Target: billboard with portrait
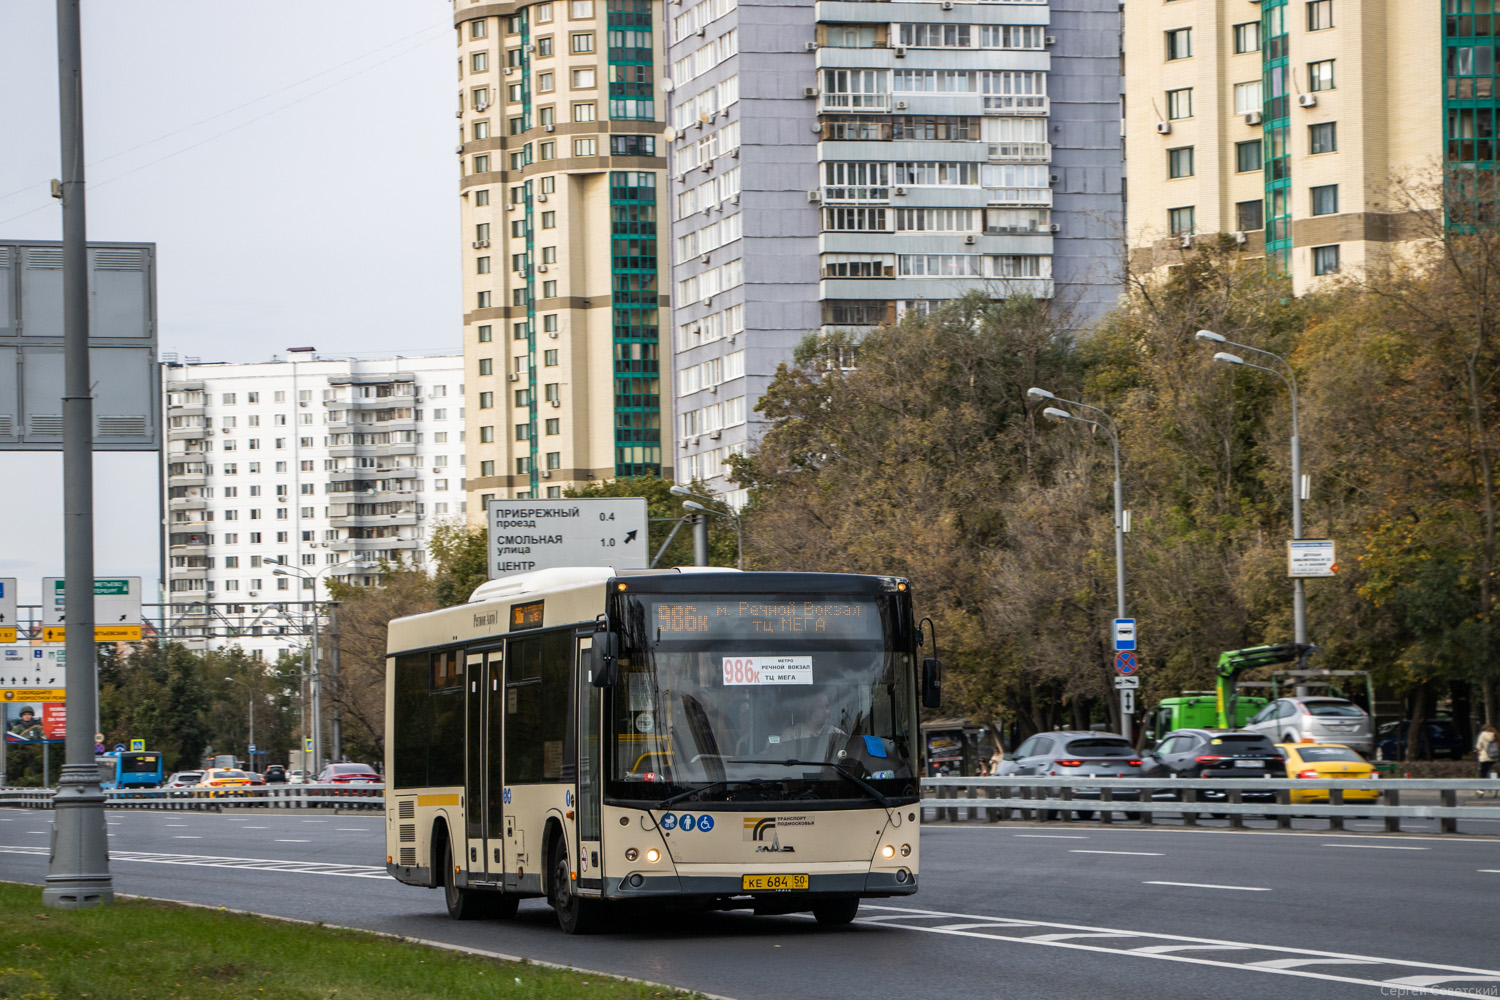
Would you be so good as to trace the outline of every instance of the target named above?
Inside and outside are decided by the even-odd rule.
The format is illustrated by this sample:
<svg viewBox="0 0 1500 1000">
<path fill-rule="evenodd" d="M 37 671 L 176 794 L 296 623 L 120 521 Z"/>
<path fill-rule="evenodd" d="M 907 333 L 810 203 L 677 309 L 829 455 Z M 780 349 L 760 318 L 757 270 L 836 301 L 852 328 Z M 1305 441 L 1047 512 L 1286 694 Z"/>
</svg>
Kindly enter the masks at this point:
<svg viewBox="0 0 1500 1000">
<path fill-rule="evenodd" d="M 58 742 L 66 739 L 66 720 L 65 705 L 60 702 L 18 702 L 4 704 L 4 727 L 5 741 L 10 744 L 25 743 Z"/>
</svg>

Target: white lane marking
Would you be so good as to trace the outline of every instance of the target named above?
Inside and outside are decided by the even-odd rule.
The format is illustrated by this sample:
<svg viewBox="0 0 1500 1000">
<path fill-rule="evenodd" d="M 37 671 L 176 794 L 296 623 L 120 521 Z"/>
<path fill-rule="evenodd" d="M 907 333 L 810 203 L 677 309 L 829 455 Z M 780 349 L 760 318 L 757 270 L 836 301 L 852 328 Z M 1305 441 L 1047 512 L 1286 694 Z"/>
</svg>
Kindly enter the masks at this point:
<svg viewBox="0 0 1500 1000">
<path fill-rule="evenodd" d="M 1086 839 L 1090 839 L 1086 836 L 1070 835 L 1029 834 L 1028 834 L 1015 834 L 1014 837 L 1019 838 L 1046 839 L 1067 839 L 1071 840 Z"/>
<path fill-rule="evenodd" d="M 1500 869 L 1479 869 L 1478 872 L 1487 873 L 1493 873 L 1500 874 Z"/>
<path fill-rule="evenodd" d="M 1273 891 L 1267 887 L 1253 887 L 1181 882 L 1169 881 L 1145 881 L 1143 884 L 1214 889 L 1242 891 Z"/>
<path fill-rule="evenodd" d="M 188 824 L 165 824 L 166 828 L 184 828 L 188 827 Z"/>
<path fill-rule="evenodd" d="M 1270 837 L 1295 840 L 1317 839 L 1326 840 L 1335 835 L 1326 830 L 1295 829 L 1288 831 L 1265 829 L 1235 829 L 1231 828 L 1154 826 L 1145 827 L 1115 824 L 1090 828 L 1093 834 L 1124 836 L 1143 834 L 1157 834 L 1173 836 L 1231 836 Z M 1000 831 L 1014 837 L 1044 835 L 1015 833 L 1010 831 L 1045 828 L 1020 825 L 1001 827 L 982 824 L 967 825 L 963 824 L 935 826 L 928 824 L 923 827 L 929 836 L 974 834 L 993 835 Z M 1500 835 L 1483 835 L 1445 836 L 1413 834 L 1400 834 L 1401 842 L 1434 842 L 1446 845 L 1492 845 L 1500 842 Z M 1374 841 L 1396 839 L 1394 835 L 1373 833 L 1368 835 L 1346 830 L 1341 839 Z M 1465 820 L 1474 823 L 1500 823 L 1499 817 L 1495 820 Z M 1371 830 L 1384 830 L 1382 825 Z"/>
<path fill-rule="evenodd" d="M 200 836 L 186 835 L 175 835 L 172 839 L 204 839 Z"/>
<path fill-rule="evenodd" d="M 249 826 L 242 828 L 248 830 L 265 830 L 269 827 L 260 826 Z"/>
<path fill-rule="evenodd" d="M 1324 843 L 1320 846 L 1327 847 L 1361 849 L 1371 849 L 1417 851 L 1428 851 L 1432 848 L 1425 847 L 1367 844 Z"/>
<path fill-rule="evenodd" d="M 1165 856 L 1160 852 L 1118 851 L 1077 849 L 1073 849 L 1069 853 L 1095 854 L 1114 855 L 1145 856 Z"/>
<path fill-rule="evenodd" d="M 111 851 L 110 862 L 132 862 L 181 865 L 303 874 L 328 875 L 383 879 L 391 878 L 384 868 L 362 865 L 211 856 L 202 856 L 145 852 Z M 50 849 L 42 847 L 29 848 L 0 846 L 0 854 L 20 854 L 46 856 Z"/>
<path fill-rule="evenodd" d="M 336 828 L 336 832 L 367 832 L 365 828 Z"/>
<path fill-rule="evenodd" d="M 316 820 L 306 819 L 301 822 L 319 824 L 329 822 L 325 820 Z"/>
<path fill-rule="evenodd" d="M 308 843 L 312 841 L 305 839 L 276 839 L 275 842 L 282 843 Z"/>
<path fill-rule="evenodd" d="M 1473 990 L 1437 988 L 1436 983 L 1464 981 L 1500 981 L 1500 971 L 1288 947 L 1107 928 L 990 918 L 952 912 L 866 904 L 864 909 L 904 915 L 911 920 L 939 918 L 966 918 L 969 923 L 942 925 L 894 922 L 876 917 L 884 927 L 1124 956 L 1366 986 L 1396 986 L 1429 995 L 1473 997 Z M 1380 979 L 1351 977 L 1296 968 L 1275 967 L 1275 961 L 1253 963 L 1225 961 L 1178 953 L 1201 950 L 1246 951 L 1305 957 L 1315 962 L 1347 960 L 1359 964 L 1441 972 L 1447 976 L 1428 975 Z M 1174 942 L 1170 944 L 1131 948 L 1053 939 L 1051 934 L 1034 935 L 982 932 L 965 928 L 986 925 L 1018 930 L 1040 927 L 1091 934 L 1105 932 L 1128 938 Z M 858 922 L 876 922 L 862 916 Z"/>
<path fill-rule="evenodd" d="M 1251 967 L 1266 969 L 1286 969 L 1297 968 L 1309 965 L 1329 964 L 1334 965 L 1373 965 L 1378 963 L 1370 960 L 1358 959 L 1312 958 L 1292 958 L 1252 962 L 1247 964 Z"/>
<path fill-rule="evenodd" d="M 1080 939 L 1125 938 L 1134 937 L 1138 935 L 1125 932 L 1066 932 L 1031 936 L 1028 940 L 1034 943 L 1048 943 Z"/>
</svg>

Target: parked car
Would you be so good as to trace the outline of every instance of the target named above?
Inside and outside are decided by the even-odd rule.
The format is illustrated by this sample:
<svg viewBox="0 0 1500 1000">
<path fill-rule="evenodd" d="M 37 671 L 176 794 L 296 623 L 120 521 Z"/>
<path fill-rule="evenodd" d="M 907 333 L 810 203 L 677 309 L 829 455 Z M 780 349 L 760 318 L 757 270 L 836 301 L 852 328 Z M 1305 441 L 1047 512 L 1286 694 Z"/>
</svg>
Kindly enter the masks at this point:
<svg viewBox="0 0 1500 1000">
<path fill-rule="evenodd" d="M 262 773 L 267 784 L 283 784 L 287 782 L 287 772 L 285 767 L 281 765 L 267 765 Z"/>
<path fill-rule="evenodd" d="M 1462 759 L 1468 749 L 1451 718 L 1433 718 L 1424 723 L 1424 738 L 1419 743 L 1413 756 L 1417 758 L 1437 758 Z M 1375 745 L 1376 759 L 1388 761 L 1407 759 L 1408 743 L 1411 723 L 1409 719 L 1380 725 Z"/>
<path fill-rule="evenodd" d="M 326 765 L 316 779 L 316 783 L 345 785 L 354 784 L 383 784 L 383 778 L 372 768 L 365 764 L 339 763 Z"/>
<path fill-rule="evenodd" d="M 1325 744 L 1288 743 L 1277 746 L 1286 756 L 1285 774 L 1288 778 L 1307 779 L 1339 779 L 1366 780 L 1378 777 L 1373 766 L 1357 753 L 1344 746 Z M 1330 789 L 1294 789 L 1289 794 L 1290 803 L 1325 802 L 1330 800 Z M 1372 790 L 1347 790 L 1341 795 L 1346 802 L 1378 800 L 1379 792 Z"/>
<path fill-rule="evenodd" d="M 1139 777 L 1142 761 L 1129 740 L 1118 734 L 1098 732 L 1057 731 L 1038 734 L 1026 740 L 1013 752 L 1003 756 L 995 772 L 998 776 L 1013 775 L 1060 776 L 1083 778 L 1106 778 Z M 1075 800 L 1101 800 L 1103 786 L 1083 784 L 1073 787 L 1072 794 Z M 1111 796 L 1117 801 L 1137 801 L 1141 795 L 1139 789 L 1122 789 Z M 1080 818 L 1092 818 L 1092 811 L 1079 811 Z"/>
<path fill-rule="evenodd" d="M 1263 734 L 1237 730 L 1201 729 L 1180 729 L 1167 734 L 1143 759 L 1142 773 L 1148 777 L 1229 779 L 1279 777 L 1284 775 L 1284 757 Z M 1270 801 L 1275 799 L 1274 791 L 1243 791 L 1242 801 Z M 1222 801 L 1227 800 L 1227 792 L 1208 789 L 1198 791 L 1201 800 Z M 1153 793 L 1153 797 L 1181 798 L 1179 793 Z"/>
<path fill-rule="evenodd" d="M 308 774 L 306 770 L 302 769 L 294 769 L 288 772 L 288 784 L 300 785 L 308 783 Z"/>
<path fill-rule="evenodd" d="M 252 782 L 247 773 L 239 769 L 221 768 L 211 768 L 204 771 L 200 780 L 196 787 L 201 790 L 208 790 L 211 796 L 230 795 L 246 795 Z"/>
<path fill-rule="evenodd" d="M 1374 742 L 1371 721 L 1365 710 L 1345 699 L 1329 697 L 1290 697 L 1278 699 L 1261 710 L 1243 728 L 1248 731 L 1260 733 L 1279 743 L 1326 743 L 1346 746 L 1367 755 L 1373 752 Z"/>
</svg>

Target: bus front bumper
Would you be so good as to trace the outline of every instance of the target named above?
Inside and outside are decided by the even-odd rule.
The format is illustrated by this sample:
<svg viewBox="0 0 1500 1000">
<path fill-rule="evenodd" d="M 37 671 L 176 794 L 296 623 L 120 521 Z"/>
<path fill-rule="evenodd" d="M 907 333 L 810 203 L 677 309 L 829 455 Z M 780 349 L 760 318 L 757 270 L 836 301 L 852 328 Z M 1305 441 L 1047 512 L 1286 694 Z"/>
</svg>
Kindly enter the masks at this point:
<svg viewBox="0 0 1500 1000">
<path fill-rule="evenodd" d="M 775 900 L 781 904 L 790 904 L 801 898 L 810 899 L 825 896 L 858 896 L 867 898 L 911 895 L 917 891 L 918 881 L 915 871 L 891 871 L 809 874 L 807 889 L 763 891 L 746 891 L 740 876 L 651 874 L 637 872 L 618 879 L 607 879 L 604 895 L 611 900 L 682 898 L 715 898 L 744 897 L 746 906 L 753 905 L 755 900 Z"/>
</svg>

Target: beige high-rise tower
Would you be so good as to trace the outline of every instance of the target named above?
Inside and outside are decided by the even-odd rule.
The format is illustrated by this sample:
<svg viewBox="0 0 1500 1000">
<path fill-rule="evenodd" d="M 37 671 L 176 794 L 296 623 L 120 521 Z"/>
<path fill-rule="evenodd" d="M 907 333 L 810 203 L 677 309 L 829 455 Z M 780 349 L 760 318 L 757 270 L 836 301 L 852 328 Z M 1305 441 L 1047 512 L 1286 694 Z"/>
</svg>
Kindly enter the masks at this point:
<svg viewBox="0 0 1500 1000">
<path fill-rule="evenodd" d="M 470 519 L 482 519 L 486 499 L 558 497 L 566 486 L 630 475 L 664 473 L 662 413 L 671 411 L 668 382 L 660 377 L 658 333 L 666 325 L 665 258 L 658 259 L 658 230 L 667 223 L 662 140 L 665 108 L 656 87 L 662 55 L 661 0 L 550 0 L 533 3 L 454 2 L 458 55 L 459 183 L 462 225 L 467 481 Z"/>
<path fill-rule="evenodd" d="M 1290 272 L 1300 292 L 1322 275 L 1377 267 L 1404 243 L 1423 235 L 1422 227 L 1393 191 L 1393 182 L 1437 185 L 1444 163 L 1491 161 L 1494 111 L 1492 23 L 1489 15 L 1474 15 L 1474 0 L 1149 0 L 1125 3 L 1128 234 L 1132 269 L 1139 273 L 1179 263 L 1197 238 L 1231 232 L 1247 256 L 1272 258 Z"/>
</svg>

